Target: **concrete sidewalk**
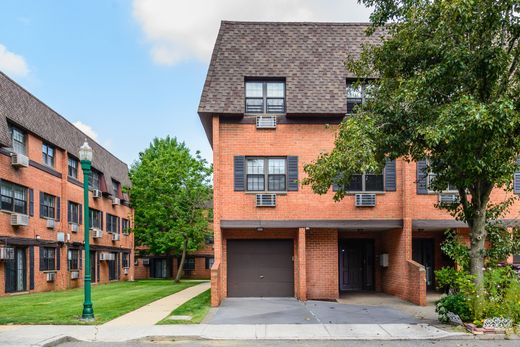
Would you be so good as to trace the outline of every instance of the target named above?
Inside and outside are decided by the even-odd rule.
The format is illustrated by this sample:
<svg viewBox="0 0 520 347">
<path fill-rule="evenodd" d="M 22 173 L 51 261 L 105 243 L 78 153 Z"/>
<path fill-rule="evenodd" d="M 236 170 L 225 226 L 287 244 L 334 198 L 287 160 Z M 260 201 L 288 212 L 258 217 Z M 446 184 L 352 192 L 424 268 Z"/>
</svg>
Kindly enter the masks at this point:
<svg viewBox="0 0 520 347">
<path fill-rule="evenodd" d="M 172 311 L 187 301 L 207 290 L 210 289 L 210 282 L 203 282 L 203 283 L 190 287 L 166 297 L 153 302 L 138 309 L 121 316 L 102 325 L 102 327 L 145 327 L 152 326 L 169 315 Z"/>
<path fill-rule="evenodd" d="M 172 338 L 177 337 L 203 339 L 249 340 L 263 339 L 268 340 L 302 340 L 306 339 L 317 340 L 421 340 L 447 338 L 458 338 L 469 335 L 462 333 L 447 332 L 425 324 L 281 324 L 241 325 L 218 325 L 195 324 L 191 325 L 168 325 L 131 327 L 97 326 L 19 326 L 0 332 L 0 346 L 54 346 L 60 343 L 73 340 L 96 342 L 121 342 L 151 338 Z"/>
</svg>

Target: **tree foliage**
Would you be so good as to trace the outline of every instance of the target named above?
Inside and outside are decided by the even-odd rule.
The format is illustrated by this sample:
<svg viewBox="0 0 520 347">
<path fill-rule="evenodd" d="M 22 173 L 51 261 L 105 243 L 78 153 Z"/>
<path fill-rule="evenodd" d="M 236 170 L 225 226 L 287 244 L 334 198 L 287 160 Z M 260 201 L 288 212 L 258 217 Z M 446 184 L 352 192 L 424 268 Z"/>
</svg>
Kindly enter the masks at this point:
<svg viewBox="0 0 520 347">
<path fill-rule="evenodd" d="M 467 222 L 470 228 L 470 268 L 478 283 L 482 283 L 487 230 L 486 225 L 490 218 L 497 218 L 507 211 L 510 201 L 490 205 L 490 194 L 494 187 L 510 189 L 517 156 L 520 152 L 519 77 L 518 63 L 520 54 L 518 43 L 520 35 L 519 0 L 361 0 L 364 4 L 375 8 L 371 18 L 373 24 L 369 33 L 383 33 L 384 39 L 380 45 L 365 46 L 360 56 L 347 58 L 346 67 L 361 79 L 359 83 L 366 83 L 372 86 L 369 101 L 359 107 L 355 116 L 346 118 L 340 126 L 332 152 L 322 154 L 312 163 L 304 167 L 308 177 L 303 181 L 318 193 L 325 193 L 334 181 L 348 182 L 353 174 L 383 166 L 385 157 L 394 159 L 400 157 L 413 162 L 428 157 L 429 169 L 437 174 L 432 188 L 440 192 L 450 184 L 457 187 L 460 195 L 460 203 L 447 206 L 438 206 L 449 210 L 455 218 Z M 341 199 L 345 193 L 339 190 L 334 198 Z"/>
<path fill-rule="evenodd" d="M 136 242 L 141 245 L 145 245 L 152 254 L 183 254 L 178 268 L 182 269 L 186 253 L 197 250 L 202 246 L 208 230 L 208 220 L 205 211 L 205 205 L 211 197 L 212 189 L 210 181 L 212 172 L 211 166 L 202 158 L 198 152 L 193 156 L 185 145 L 174 138 L 167 137 L 163 139 L 155 139 L 145 151 L 140 153 L 138 161 L 134 163 L 130 171 L 130 177 L 132 182 L 131 197 L 131 202 L 134 209 L 134 227 Z M 180 276 L 181 271 L 178 272 L 177 281 Z"/>
</svg>

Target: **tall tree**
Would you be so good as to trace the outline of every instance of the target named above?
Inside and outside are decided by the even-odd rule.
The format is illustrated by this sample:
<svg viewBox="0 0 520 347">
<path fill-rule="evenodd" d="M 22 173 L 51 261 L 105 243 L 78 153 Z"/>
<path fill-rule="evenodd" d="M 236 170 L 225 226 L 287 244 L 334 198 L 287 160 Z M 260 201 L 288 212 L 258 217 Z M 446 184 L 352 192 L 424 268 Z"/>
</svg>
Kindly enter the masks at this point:
<svg viewBox="0 0 520 347">
<path fill-rule="evenodd" d="M 519 69 L 520 3 L 516 0 L 361 0 L 364 4 L 376 8 L 371 16 L 372 26 L 367 34 L 383 33 L 384 38 L 380 45 L 366 46 L 360 56 L 347 58 L 346 67 L 360 78 L 359 83 L 370 85 L 368 102 L 358 108 L 355 116 L 346 118 L 339 127 L 334 150 L 321 155 L 304 169 L 308 175 L 304 181 L 317 193 L 324 194 L 335 180 L 344 185 L 348 183 L 353 173 L 382 169 L 386 157 L 393 159 L 400 157 L 410 161 L 428 159 L 428 169 L 437 174 L 431 188 L 440 192 L 450 184 L 457 187 L 460 197 L 460 203 L 438 206 L 448 209 L 454 217 L 467 223 L 470 230 L 470 271 L 475 277 L 475 284 L 480 287 L 482 283 L 485 258 L 485 241 L 488 236 L 489 220 L 502 215 L 511 204 L 510 200 L 494 203 L 489 200 L 493 188 L 510 189 L 517 157 L 520 152 L 519 81 Z M 338 191 L 334 199 L 342 199 L 346 192 Z"/>
<path fill-rule="evenodd" d="M 152 254 L 163 254 L 172 253 L 182 255 L 175 281 L 179 282 L 182 275 L 187 252 L 195 251 L 201 247 L 208 232 L 208 219 L 204 209 L 212 193 L 211 181 L 212 167 L 203 159 L 197 151 L 194 157 L 185 145 L 174 138 L 167 137 L 163 139 L 154 139 L 149 148 L 139 154 L 139 159 L 133 165 L 130 171 L 132 186 L 130 193 L 132 206 L 135 210 L 134 219 L 134 229 L 136 241 L 142 245 L 146 245 Z"/>
</svg>

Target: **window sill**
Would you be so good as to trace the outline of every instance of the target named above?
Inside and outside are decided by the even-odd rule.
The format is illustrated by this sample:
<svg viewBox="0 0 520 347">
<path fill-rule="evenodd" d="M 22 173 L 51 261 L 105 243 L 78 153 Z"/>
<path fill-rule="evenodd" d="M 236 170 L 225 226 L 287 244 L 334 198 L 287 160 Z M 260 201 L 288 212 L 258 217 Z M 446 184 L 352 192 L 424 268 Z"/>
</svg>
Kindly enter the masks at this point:
<svg viewBox="0 0 520 347">
<path fill-rule="evenodd" d="M 346 194 L 344 195 L 348 195 L 365 194 L 370 194 L 383 195 L 387 193 L 384 191 L 349 191 L 344 193 Z"/>
<path fill-rule="evenodd" d="M 25 215 L 29 217 L 32 217 L 30 216 L 26 213 L 22 213 L 8 210 L 1 209 L 0 212 L 12 215 L 13 214 L 20 214 Z"/>
<path fill-rule="evenodd" d="M 47 273 L 57 273 L 58 270 L 44 270 L 40 272 Z"/>
<path fill-rule="evenodd" d="M 271 191 L 247 191 L 244 193 L 249 195 L 264 194 L 271 194 L 282 195 L 286 195 L 289 193 L 286 191 L 281 192 Z"/>
<path fill-rule="evenodd" d="M 282 113 L 262 113 L 264 112 L 254 113 L 244 112 L 244 116 L 286 116 L 287 114 L 286 112 Z"/>
</svg>

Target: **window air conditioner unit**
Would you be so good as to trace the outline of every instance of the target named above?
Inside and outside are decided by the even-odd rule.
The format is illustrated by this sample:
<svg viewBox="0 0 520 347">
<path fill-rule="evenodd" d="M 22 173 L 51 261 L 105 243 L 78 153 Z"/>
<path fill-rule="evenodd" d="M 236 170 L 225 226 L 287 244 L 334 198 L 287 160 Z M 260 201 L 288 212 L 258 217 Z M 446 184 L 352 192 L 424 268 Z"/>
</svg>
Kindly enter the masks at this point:
<svg viewBox="0 0 520 347">
<path fill-rule="evenodd" d="M 112 205 L 120 205 L 121 203 L 121 202 L 119 198 L 115 198 L 115 196 L 112 200 Z"/>
<path fill-rule="evenodd" d="M 101 238 L 103 234 L 102 230 L 98 228 L 91 228 L 92 236 L 94 238 Z"/>
<path fill-rule="evenodd" d="M 79 279 L 79 271 L 71 271 L 71 279 Z"/>
<path fill-rule="evenodd" d="M 55 220 L 53 219 L 47 219 L 46 222 L 47 228 L 50 229 L 54 229 L 55 227 Z"/>
<path fill-rule="evenodd" d="M 14 248 L 6 247 L 0 247 L 0 260 L 13 260 L 15 259 L 14 254 Z"/>
<path fill-rule="evenodd" d="M 129 270 L 126 266 L 124 269 L 123 267 L 123 272 L 126 276 L 127 275 Z"/>
<path fill-rule="evenodd" d="M 113 233 L 112 236 L 112 241 L 119 241 L 120 239 L 120 234 L 116 233 Z"/>
<path fill-rule="evenodd" d="M 355 206 L 358 207 L 372 207 L 376 206 L 376 194 L 355 194 Z"/>
<path fill-rule="evenodd" d="M 458 194 L 450 193 L 443 193 L 439 194 L 439 203 L 444 204 L 449 204 L 456 203 L 459 201 L 459 197 Z"/>
<path fill-rule="evenodd" d="M 276 194 L 257 194 L 256 197 L 256 207 L 275 207 L 276 205 Z"/>
<path fill-rule="evenodd" d="M 142 260 L 142 264 L 145 265 L 149 265 L 150 263 L 150 259 L 148 258 L 143 258 Z"/>
<path fill-rule="evenodd" d="M 272 115 L 259 115 L 257 116 L 256 117 L 256 128 L 259 129 L 274 129 L 276 128 L 277 120 L 276 116 Z"/>
<path fill-rule="evenodd" d="M 101 190 L 95 189 L 93 191 L 93 198 L 98 199 L 96 198 L 100 198 L 102 197 L 102 193 Z"/>
<path fill-rule="evenodd" d="M 59 232 L 55 235 L 57 235 L 57 241 L 60 242 L 65 242 L 65 233 L 63 232 Z"/>
<path fill-rule="evenodd" d="M 29 165 L 29 158 L 25 155 L 17 153 L 13 153 L 11 157 L 11 163 L 13 167 L 28 167 Z"/>
<path fill-rule="evenodd" d="M 54 272 L 47 272 L 46 274 L 46 278 L 47 282 L 54 282 L 56 277 L 56 273 Z"/>
<path fill-rule="evenodd" d="M 29 223 L 29 216 L 24 214 L 14 213 L 12 214 L 11 215 L 11 225 L 14 226 L 27 226 Z"/>
<path fill-rule="evenodd" d="M 79 225 L 76 223 L 70 223 L 70 231 L 75 233 L 78 232 L 79 229 Z"/>
<path fill-rule="evenodd" d="M 111 253 L 107 252 L 101 252 L 99 255 L 99 260 L 102 261 L 111 261 L 115 260 L 115 255 Z"/>
</svg>

